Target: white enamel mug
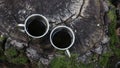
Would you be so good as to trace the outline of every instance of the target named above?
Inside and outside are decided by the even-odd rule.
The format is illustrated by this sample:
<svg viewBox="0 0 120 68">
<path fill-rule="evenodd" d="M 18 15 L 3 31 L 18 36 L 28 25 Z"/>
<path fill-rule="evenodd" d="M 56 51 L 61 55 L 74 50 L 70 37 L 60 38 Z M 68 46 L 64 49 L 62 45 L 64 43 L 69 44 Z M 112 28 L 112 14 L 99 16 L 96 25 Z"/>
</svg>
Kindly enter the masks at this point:
<svg viewBox="0 0 120 68">
<path fill-rule="evenodd" d="M 46 17 L 40 14 L 33 14 L 29 16 L 28 16 L 25 21 L 24 24 L 18 24 L 18 27 L 22 27 L 25 29 L 20 29 L 20 31 L 28 33 L 27 34 L 27 35 L 33 38 L 40 38 L 44 36 L 48 33 L 49 27 L 49 23 Z"/>
<path fill-rule="evenodd" d="M 66 52 L 70 58 L 71 56 L 69 50 L 70 46 L 71 48 L 75 41 L 75 35 L 72 29 L 69 27 L 61 25 L 62 26 L 58 26 L 53 29 L 50 34 L 50 42 L 54 48 L 58 49 L 59 50 L 66 50 Z"/>
<path fill-rule="evenodd" d="M 115 68 L 119 68 L 120 66 L 120 61 L 115 64 Z"/>
</svg>

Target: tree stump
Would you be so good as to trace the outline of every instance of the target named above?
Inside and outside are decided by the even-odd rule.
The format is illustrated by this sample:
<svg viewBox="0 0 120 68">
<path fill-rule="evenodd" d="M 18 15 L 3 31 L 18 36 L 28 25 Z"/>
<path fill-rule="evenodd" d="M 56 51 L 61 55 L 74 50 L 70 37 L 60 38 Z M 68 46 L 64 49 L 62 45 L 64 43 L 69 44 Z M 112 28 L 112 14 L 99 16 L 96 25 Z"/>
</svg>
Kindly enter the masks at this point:
<svg viewBox="0 0 120 68">
<path fill-rule="evenodd" d="M 52 29 L 57 26 L 62 24 L 68 26 L 73 29 L 76 38 L 75 41 L 74 45 L 70 48 L 70 52 L 78 54 L 80 56 L 84 55 L 87 52 L 93 50 L 95 51 L 95 49 L 100 47 L 102 42 L 107 35 L 107 28 L 109 21 L 108 22 L 105 18 L 107 10 L 108 12 L 108 8 L 107 1 L 105 0 L 0 0 L 0 34 L 3 36 L 7 37 L 7 41 L 5 42 L 6 46 L 5 46 L 6 48 L 10 46 L 6 45 L 9 44 L 13 45 L 17 47 L 18 44 L 16 43 L 24 43 L 26 46 L 23 45 L 23 48 L 27 50 L 27 49 L 31 50 L 30 49 L 34 51 L 34 50 L 36 51 L 32 53 L 35 55 L 30 54 L 28 54 L 32 56 L 29 56 L 30 60 L 32 61 L 40 59 L 48 59 L 49 62 L 49 55 L 53 55 L 53 59 L 56 53 L 56 49 L 54 49 L 51 45 L 49 41 L 49 34 Z M 44 38 L 36 39 L 31 38 L 25 33 L 20 32 L 18 26 L 17 28 L 17 24 L 24 23 L 25 19 L 32 14 L 41 14 L 45 16 L 49 21 L 50 25 L 50 29 L 48 33 Z M 15 41 L 14 44 L 12 44 L 14 40 Z M 37 53 L 37 59 L 35 58 Z M 108 42 L 109 41 L 105 42 L 108 43 Z M 98 51 L 101 52 L 101 51 L 102 50 Z M 48 63 L 47 63 L 45 64 L 50 64 Z M 19 50 L 19 47 L 18 48 Z"/>
</svg>

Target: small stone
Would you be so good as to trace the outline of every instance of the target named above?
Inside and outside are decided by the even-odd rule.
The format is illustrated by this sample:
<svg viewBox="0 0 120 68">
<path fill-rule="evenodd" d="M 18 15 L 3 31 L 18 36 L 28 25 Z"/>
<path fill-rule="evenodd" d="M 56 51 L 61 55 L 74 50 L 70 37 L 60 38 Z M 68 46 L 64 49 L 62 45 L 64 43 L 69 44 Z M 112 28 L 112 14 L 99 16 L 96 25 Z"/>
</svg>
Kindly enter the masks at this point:
<svg viewBox="0 0 120 68">
<path fill-rule="evenodd" d="M 11 39 L 13 38 L 8 38 L 5 44 L 5 49 L 9 48 L 11 46 L 16 47 L 16 49 L 23 49 L 23 48 L 28 46 L 27 43 L 22 42 L 17 40 Z"/>
<path fill-rule="evenodd" d="M 108 3 L 104 1 L 103 3 L 104 9 L 106 12 L 109 10 L 108 5 Z"/>
<path fill-rule="evenodd" d="M 18 14 L 25 14 L 26 12 L 27 11 L 23 9 L 23 10 L 18 11 Z"/>
<path fill-rule="evenodd" d="M 48 55 L 49 60 L 50 59 L 53 59 L 54 56 L 52 55 Z"/>
<path fill-rule="evenodd" d="M 80 62 L 81 61 L 84 63 L 86 61 L 87 57 L 88 56 L 85 55 L 81 56 L 78 58 Z"/>
<path fill-rule="evenodd" d="M 44 58 L 40 58 L 41 63 L 45 65 L 47 65 L 51 62 L 49 60 Z"/>
<path fill-rule="evenodd" d="M 97 26 L 100 26 L 100 24 L 97 24 Z"/>
<path fill-rule="evenodd" d="M 86 54 L 86 56 L 90 56 L 92 54 L 89 50 Z"/>
<path fill-rule="evenodd" d="M 11 43 L 14 47 L 16 47 L 20 49 L 24 48 L 24 46 L 29 46 L 25 43 L 19 42 L 15 40 L 12 40 Z"/>
<path fill-rule="evenodd" d="M 103 38 L 102 43 L 103 44 L 105 44 L 109 42 L 110 38 L 107 36 Z"/>
<path fill-rule="evenodd" d="M 29 58 L 31 61 L 34 60 L 38 60 L 39 59 L 39 55 L 36 50 L 30 47 L 31 48 L 27 48 L 26 51 L 26 53 Z"/>
<path fill-rule="evenodd" d="M 95 49 L 95 51 L 97 54 L 101 54 L 103 49 L 102 46 L 99 46 L 99 47 Z"/>
</svg>

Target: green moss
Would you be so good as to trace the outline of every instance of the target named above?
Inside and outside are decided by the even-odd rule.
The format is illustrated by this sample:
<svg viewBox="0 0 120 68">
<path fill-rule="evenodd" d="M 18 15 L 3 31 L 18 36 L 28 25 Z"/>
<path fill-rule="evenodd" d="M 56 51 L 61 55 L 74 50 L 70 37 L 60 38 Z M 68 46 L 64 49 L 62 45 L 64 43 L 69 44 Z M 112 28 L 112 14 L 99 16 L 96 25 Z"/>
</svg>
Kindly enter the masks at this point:
<svg viewBox="0 0 120 68">
<path fill-rule="evenodd" d="M 111 51 L 109 51 L 106 53 L 102 54 L 102 56 L 100 58 L 99 63 L 101 67 L 102 68 L 109 68 L 110 64 L 108 64 L 110 59 L 109 58 L 113 55 L 119 56 L 120 58 L 120 49 L 116 47 L 117 46 L 115 45 L 120 43 L 118 36 L 116 34 L 116 29 L 117 21 L 116 17 L 117 19 L 116 13 L 116 9 L 109 1 L 109 6 L 111 6 L 111 8 L 108 13 L 109 14 L 107 14 L 111 22 L 108 28 L 109 28 L 109 32 L 110 42 L 110 46 L 109 44 Z"/>
<path fill-rule="evenodd" d="M 117 21 L 116 20 L 117 16 L 116 15 L 116 11 L 114 10 L 116 10 L 114 6 L 113 5 L 111 9 L 108 13 L 108 16 L 111 21 L 110 25 L 109 26 L 109 31 L 110 43 L 110 47 L 117 56 L 120 56 L 120 48 L 119 50 L 116 46 L 116 44 L 120 44 L 120 42 L 118 36 L 116 34 L 116 27 Z"/>
<path fill-rule="evenodd" d="M 79 67 L 77 68 L 95 68 L 95 63 L 83 64 L 85 63 L 80 63 Z"/>
<path fill-rule="evenodd" d="M 22 50 L 17 51 L 14 47 L 10 47 L 9 49 L 5 50 L 4 54 L 5 52 L 7 59 L 8 62 L 15 64 L 24 64 L 28 63 L 28 59 L 24 54 Z"/>
<path fill-rule="evenodd" d="M 14 47 L 12 47 L 10 48 L 6 50 L 5 50 L 4 54 L 5 53 L 7 57 L 11 58 L 15 56 L 17 56 L 18 52 L 17 51 Z"/>
<path fill-rule="evenodd" d="M 70 57 L 69 59 L 68 56 L 63 56 L 57 57 L 52 60 L 50 64 L 50 68 L 79 68 L 79 65 L 76 60 L 76 55 L 72 55 L 71 59 Z"/>
<path fill-rule="evenodd" d="M 22 55 L 19 56 L 14 58 L 13 58 L 10 60 L 8 60 L 12 63 L 17 64 L 24 64 L 28 63 L 28 58 L 26 56 Z"/>
<path fill-rule="evenodd" d="M 107 52 L 103 54 L 102 55 L 99 60 L 99 63 L 102 68 L 107 68 L 109 64 L 108 65 L 109 59 L 109 57 L 113 54 L 111 52 Z"/>
<path fill-rule="evenodd" d="M 50 68 L 94 68 L 95 65 L 93 63 L 89 64 L 84 64 L 81 62 L 77 62 L 77 59 L 78 55 L 74 54 L 73 53 L 71 58 L 69 58 L 65 56 L 57 57 L 52 60 L 50 64 Z"/>
<path fill-rule="evenodd" d="M 52 61 L 50 66 L 52 67 L 50 68 L 65 68 L 66 64 L 67 63 L 63 61 L 65 61 L 65 58 L 63 57 L 59 57 L 57 58 L 56 58 Z M 67 67 L 66 66 L 66 68 L 67 68 Z"/>
</svg>

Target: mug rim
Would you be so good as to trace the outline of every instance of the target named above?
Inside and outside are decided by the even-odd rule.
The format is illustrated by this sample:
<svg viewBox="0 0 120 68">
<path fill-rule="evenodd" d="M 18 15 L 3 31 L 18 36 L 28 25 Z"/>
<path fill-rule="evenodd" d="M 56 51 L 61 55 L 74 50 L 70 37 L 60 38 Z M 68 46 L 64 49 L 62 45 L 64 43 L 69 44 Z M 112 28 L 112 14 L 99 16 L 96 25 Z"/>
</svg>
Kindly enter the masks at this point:
<svg viewBox="0 0 120 68">
<path fill-rule="evenodd" d="M 59 50 L 67 50 L 71 47 L 72 47 L 75 41 L 75 35 L 73 31 L 70 27 L 62 25 L 56 27 L 51 31 L 50 36 L 50 42 L 54 48 L 58 49 Z M 51 37 L 53 33 L 56 29 L 60 29 L 58 28 L 64 28 L 70 31 L 72 35 L 72 41 L 70 45 L 68 47 L 64 48 L 60 48 L 54 45 L 52 39 L 52 37 Z"/>
<path fill-rule="evenodd" d="M 33 14 L 29 16 L 25 19 L 24 25 L 25 24 L 24 28 L 26 33 L 31 37 L 36 38 L 40 38 L 44 36 L 48 33 L 49 29 L 49 24 L 48 19 L 44 16 L 40 14 Z M 27 23 L 27 22 L 31 17 L 35 17 L 33 16 L 38 16 L 44 19 L 46 24 L 47 24 L 47 28 L 45 32 L 43 32 L 45 33 L 39 36 L 37 36 L 31 35 L 28 31 L 26 27 Z"/>
<path fill-rule="evenodd" d="M 120 61 L 118 61 L 115 65 L 116 68 L 117 68 L 120 63 Z"/>
</svg>

